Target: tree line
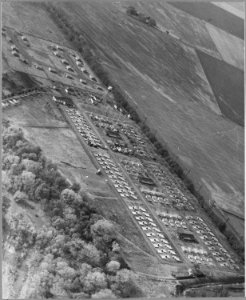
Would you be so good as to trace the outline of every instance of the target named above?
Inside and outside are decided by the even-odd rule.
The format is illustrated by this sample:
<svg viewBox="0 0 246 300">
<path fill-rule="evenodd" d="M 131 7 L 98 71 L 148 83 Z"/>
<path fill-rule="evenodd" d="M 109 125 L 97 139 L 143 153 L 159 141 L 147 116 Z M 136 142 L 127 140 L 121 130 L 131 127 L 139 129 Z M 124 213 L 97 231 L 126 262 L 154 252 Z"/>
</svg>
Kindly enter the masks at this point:
<svg viewBox="0 0 246 300">
<path fill-rule="evenodd" d="M 120 243 L 117 238 L 117 230 L 115 224 L 103 218 L 92 205 L 90 197 L 81 188 L 79 183 L 70 184 L 67 180 L 59 171 L 56 164 L 45 157 L 40 147 L 32 144 L 25 139 L 21 129 L 4 124 L 3 131 L 3 147 L 2 166 L 4 178 L 2 183 L 5 194 L 3 198 L 3 220 L 7 223 L 5 216 L 10 205 L 10 195 L 17 204 L 33 209 L 34 204 L 40 205 L 50 221 L 38 231 L 31 223 L 26 222 L 25 216 L 21 213 L 14 213 L 11 220 L 3 229 L 9 228 L 9 241 L 14 245 L 15 249 L 21 253 L 18 259 L 19 267 L 31 249 L 35 249 L 38 253 L 33 263 L 40 270 L 35 276 L 39 278 L 39 285 L 33 292 L 32 297 L 38 297 L 51 298 L 57 296 L 102 298 L 131 297 L 143 294 L 136 284 L 137 275 L 129 269 L 122 256 Z"/>
</svg>

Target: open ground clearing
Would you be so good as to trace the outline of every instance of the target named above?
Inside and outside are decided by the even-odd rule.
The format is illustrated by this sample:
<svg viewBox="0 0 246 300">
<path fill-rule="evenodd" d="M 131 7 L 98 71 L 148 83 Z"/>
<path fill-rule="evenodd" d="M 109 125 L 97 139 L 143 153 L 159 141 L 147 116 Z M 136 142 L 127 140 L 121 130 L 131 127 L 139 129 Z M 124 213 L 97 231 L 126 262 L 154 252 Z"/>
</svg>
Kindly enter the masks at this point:
<svg viewBox="0 0 246 300">
<path fill-rule="evenodd" d="M 4 110 L 4 117 L 5 117 L 18 126 L 35 126 L 46 127 L 44 126 L 50 127 L 66 127 L 68 126 L 61 114 L 54 104 L 51 101 L 51 96 L 47 94 L 43 95 L 38 95 L 26 97 L 21 99 L 21 103 L 17 106 Z"/>
</svg>

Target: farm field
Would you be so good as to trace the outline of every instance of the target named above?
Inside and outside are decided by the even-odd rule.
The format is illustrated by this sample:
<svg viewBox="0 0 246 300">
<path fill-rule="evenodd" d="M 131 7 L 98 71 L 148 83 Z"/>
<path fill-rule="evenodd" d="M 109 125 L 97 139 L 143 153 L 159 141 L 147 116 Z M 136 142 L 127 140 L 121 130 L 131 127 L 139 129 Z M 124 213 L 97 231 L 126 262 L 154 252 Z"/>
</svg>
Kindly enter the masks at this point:
<svg viewBox="0 0 246 300">
<path fill-rule="evenodd" d="M 124 15 L 126 9 L 128 5 L 133 5 L 140 12 L 146 13 L 146 15 L 150 14 L 156 21 L 159 29 L 165 33 L 167 29 L 171 36 L 177 39 L 179 43 L 183 43 L 192 47 L 196 47 L 203 50 L 208 52 L 217 57 L 221 56 L 220 55 L 213 41 L 210 36 L 205 23 L 201 20 L 188 14 L 177 8 L 165 1 L 158 0 L 154 2 L 141 1 L 137 1 L 127 0 L 121 4 L 119 3 L 115 4 L 120 10 Z M 136 21 L 132 21 L 134 26 L 139 23 Z M 128 23 L 125 21 L 120 22 L 125 25 Z M 119 18 L 123 18 L 123 16 L 119 16 Z M 130 17 L 127 17 L 128 22 Z"/>
<path fill-rule="evenodd" d="M 221 8 L 210 3 L 191 3 L 185 2 L 187 3 L 177 2 L 170 2 L 170 4 L 196 17 L 214 25 L 229 33 L 230 33 L 244 40 L 244 24 L 243 20 Z"/>
<path fill-rule="evenodd" d="M 244 75 L 243 71 L 215 58 L 197 50 L 198 55 L 208 79 L 216 97 L 221 110 L 224 115 L 234 122 L 242 126 L 244 125 Z"/>
<path fill-rule="evenodd" d="M 224 61 L 242 70 L 244 69 L 244 41 L 217 28 L 210 24 L 206 24 L 206 26 L 214 42 Z"/>
<path fill-rule="evenodd" d="M 221 2 L 212 2 L 213 4 L 218 6 L 225 10 L 226 10 L 231 13 L 242 19 L 246 18 L 245 17 L 244 8 L 245 10 L 245 4 L 242 0 L 241 2 L 227 2 L 229 3 Z"/>
<path fill-rule="evenodd" d="M 100 49 L 112 54 L 114 60 L 110 62 L 101 51 L 101 56 L 107 63 L 106 67 L 111 75 L 127 94 L 133 102 L 142 116 L 147 117 L 147 123 L 156 130 L 158 136 L 186 170 L 191 170 L 190 177 L 198 189 L 202 183 L 203 187 L 201 191 L 206 198 L 210 197 L 222 206 L 222 202 L 218 200 L 223 198 L 223 207 L 227 206 L 234 211 L 242 215 L 243 201 L 243 129 L 220 115 L 220 110 L 197 56 L 192 50 L 186 48 L 173 39 L 154 29 L 143 26 L 134 19 L 124 16 L 125 12 L 118 9 L 116 5 L 110 3 L 102 6 L 98 1 L 83 3 L 72 8 L 65 4 L 58 8 L 66 8 L 66 13 L 74 24 L 100 45 Z M 83 19 L 75 18 L 81 14 L 85 15 Z M 211 106 L 217 114 L 211 112 Z M 107 43 L 109 36 L 111 41 Z M 134 0 L 130 3 L 134 5 Z M 117 60 L 117 65 L 113 62 Z M 116 38 L 120 35 L 121 39 Z"/>
</svg>

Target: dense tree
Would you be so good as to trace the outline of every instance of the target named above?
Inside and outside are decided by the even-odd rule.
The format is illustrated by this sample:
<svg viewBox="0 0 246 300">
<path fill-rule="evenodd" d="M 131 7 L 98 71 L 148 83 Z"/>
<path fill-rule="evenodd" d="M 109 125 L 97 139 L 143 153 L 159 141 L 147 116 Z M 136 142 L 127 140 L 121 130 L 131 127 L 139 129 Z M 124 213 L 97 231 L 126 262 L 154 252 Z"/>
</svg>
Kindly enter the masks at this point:
<svg viewBox="0 0 246 300">
<path fill-rule="evenodd" d="M 94 294 L 93 294 L 91 298 L 94 299 L 113 299 L 117 298 L 115 294 L 109 289 L 103 289 L 98 292 Z"/>
<path fill-rule="evenodd" d="M 21 175 L 22 185 L 23 183 L 23 189 L 24 191 L 28 191 L 34 186 L 35 182 L 35 178 L 36 178 L 35 174 L 29 171 L 24 170 Z"/>
<path fill-rule="evenodd" d="M 5 127 L 3 131 L 3 148 L 6 149 L 11 149 L 15 147 L 18 140 L 23 140 L 23 133 L 21 129 L 20 128 L 12 127 Z"/>
<path fill-rule="evenodd" d="M 8 197 L 5 195 L 3 195 L 2 198 L 2 210 L 3 214 L 5 214 L 10 206 L 10 202 L 11 204 L 9 197 Z"/>
<path fill-rule="evenodd" d="M 106 289 L 107 287 L 107 279 L 106 275 L 102 272 L 98 271 L 92 271 L 88 273 L 84 280 L 84 291 L 90 294 L 93 294 L 103 289 Z"/>
<path fill-rule="evenodd" d="M 94 245 L 89 243 L 90 244 L 84 244 L 83 248 L 78 252 L 78 259 L 81 260 L 81 261 L 91 265 L 91 266 L 96 267 L 101 265 L 101 253 Z"/>
<path fill-rule="evenodd" d="M 71 188 L 75 193 L 78 193 L 79 192 L 81 188 L 80 184 L 76 182 L 77 183 L 73 183 L 73 186 L 72 184 Z"/>
<path fill-rule="evenodd" d="M 18 190 L 19 191 L 16 191 L 13 197 L 14 200 L 16 200 L 14 201 L 18 203 L 19 201 L 20 203 L 23 202 L 28 201 L 29 200 L 28 195 L 24 192 L 22 192 Z"/>
<path fill-rule="evenodd" d="M 119 269 L 125 265 L 120 253 L 120 247 L 117 241 L 115 225 L 101 217 L 92 205 L 90 196 L 82 191 L 78 183 L 70 187 L 67 181 L 59 172 L 56 165 L 44 157 L 40 151 L 26 141 L 18 130 L 12 132 L 9 128 L 6 143 L 13 148 L 5 148 L 5 168 L 2 181 L 4 187 L 14 194 L 13 199 L 18 202 L 30 200 L 39 201 L 46 214 L 50 219 L 50 224 L 48 223 L 37 231 L 29 222 L 22 213 L 14 215 L 10 223 L 11 241 L 16 249 L 26 256 L 29 248 L 34 246 L 41 256 L 35 264 L 40 264 L 40 282 L 38 291 L 31 290 L 33 294 L 46 298 L 59 295 L 74 297 L 74 295 L 92 296 L 94 298 L 102 297 L 115 298 L 115 294 L 109 290 L 111 282 L 108 277 L 114 277 L 114 290 L 116 294 L 118 286 L 116 283 Z M 2 206 L 6 213 L 8 208 L 7 204 Z M 119 290 L 117 296 L 123 293 Z M 20 267 L 23 257 L 19 261 Z"/>
<path fill-rule="evenodd" d="M 57 176 L 56 180 L 55 178 L 55 185 L 59 191 L 61 191 L 67 188 L 69 185 L 67 181 L 64 177 L 60 176 Z"/>
<path fill-rule="evenodd" d="M 2 166 L 3 170 L 9 170 L 12 166 L 13 165 L 18 165 L 20 161 L 20 160 L 19 156 L 11 154 L 5 154 L 4 156 L 3 154 L 2 161 Z"/>
<path fill-rule="evenodd" d="M 153 27 L 156 27 L 157 26 L 156 21 L 152 18 L 150 18 L 148 22 L 149 25 Z"/>
<path fill-rule="evenodd" d="M 75 201 L 76 197 L 76 193 L 72 190 L 67 188 L 63 190 L 61 194 L 61 200 L 63 201 L 67 204 L 71 204 Z"/>
<path fill-rule="evenodd" d="M 21 163 L 27 171 L 29 171 L 35 174 L 35 176 L 36 174 L 37 176 L 41 169 L 41 164 L 38 162 L 25 158 L 27 159 L 22 159 L 22 162 Z"/>
<path fill-rule="evenodd" d="M 106 266 L 106 270 L 110 273 L 111 273 L 115 274 L 120 268 L 120 263 L 117 261 L 113 261 L 113 260 L 109 262 Z"/>
<path fill-rule="evenodd" d="M 104 250 L 106 250 L 111 243 L 113 242 L 116 237 L 116 233 L 114 225 L 109 221 L 105 219 L 101 219 L 91 226 L 91 231 L 93 238 L 93 240 L 97 248 Z"/>
<path fill-rule="evenodd" d="M 139 290 L 135 282 L 136 278 L 136 275 L 131 271 L 126 269 L 122 269 L 118 271 L 114 279 L 114 282 L 111 287 L 112 291 L 117 295 L 121 297 L 130 297 L 138 296 L 140 291 Z"/>
</svg>

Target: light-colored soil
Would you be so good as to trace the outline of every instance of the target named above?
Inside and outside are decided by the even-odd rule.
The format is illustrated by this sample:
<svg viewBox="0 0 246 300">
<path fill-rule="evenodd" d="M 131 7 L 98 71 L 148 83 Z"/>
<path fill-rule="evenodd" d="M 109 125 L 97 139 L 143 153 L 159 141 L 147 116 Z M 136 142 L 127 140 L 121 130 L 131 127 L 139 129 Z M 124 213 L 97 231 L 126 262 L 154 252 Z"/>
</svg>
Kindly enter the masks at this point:
<svg viewBox="0 0 246 300">
<path fill-rule="evenodd" d="M 214 42 L 224 61 L 234 66 L 243 70 L 244 68 L 244 41 L 234 36 L 229 34 L 222 30 L 210 24 L 206 24 L 206 26 Z"/>
<path fill-rule="evenodd" d="M 245 6 L 243 1 L 238 1 L 240 2 L 213 2 L 213 4 L 235 15 L 240 18 L 245 19 Z"/>
</svg>

